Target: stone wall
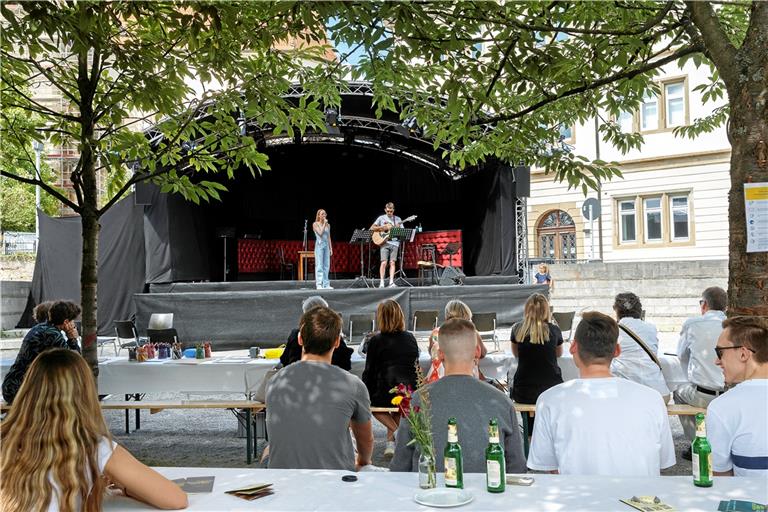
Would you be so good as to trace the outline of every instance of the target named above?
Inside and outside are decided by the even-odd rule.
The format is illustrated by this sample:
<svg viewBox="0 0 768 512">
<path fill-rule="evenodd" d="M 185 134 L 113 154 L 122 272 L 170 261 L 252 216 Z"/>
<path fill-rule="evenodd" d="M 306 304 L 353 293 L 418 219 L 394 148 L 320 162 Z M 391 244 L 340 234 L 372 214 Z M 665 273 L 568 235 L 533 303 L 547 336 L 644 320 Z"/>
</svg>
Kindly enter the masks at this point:
<svg viewBox="0 0 768 512">
<path fill-rule="evenodd" d="M 638 295 L 646 312 L 646 320 L 655 324 L 660 332 L 678 332 L 685 318 L 700 314 L 698 301 L 703 290 L 710 286 L 720 286 L 727 290 L 728 269 L 726 260 L 708 261 L 648 262 L 626 263 L 591 263 L 567 265 L 550 265 L 550 273 L 554 281 L 552 301 L 555 311 L 576 311 L 578 317 L 583 310 L 596 310 L 613 316 L 612 306 L 615 295 L 622 292 L 632 292 Z"/>
<path fill-rule="evenodd" d="M 31 285 L 31 281 L 0 281 L 0 313 L 1 318 L 0 323 L 1 330 L 10 330 L 15 328 L 27 304 L 27 300 Z"/>
</svg>

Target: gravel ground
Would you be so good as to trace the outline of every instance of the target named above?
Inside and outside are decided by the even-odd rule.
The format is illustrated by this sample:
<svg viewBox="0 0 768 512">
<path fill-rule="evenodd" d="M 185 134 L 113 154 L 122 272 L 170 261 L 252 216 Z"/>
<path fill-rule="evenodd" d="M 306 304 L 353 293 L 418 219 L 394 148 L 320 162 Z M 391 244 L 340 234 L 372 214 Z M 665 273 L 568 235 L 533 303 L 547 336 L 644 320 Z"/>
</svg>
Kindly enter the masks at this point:
<svg viewBox="0 0 768 512">
<path fill-rule="evenodd" d="M 261 467 L 256 461 L 250 466 L 246 465 L 245 439 L 238 436 L 238 424 L 231 411 L 212 409 L 194 410 L 164 410 L 155 414 L 142 410 L 140 431 L 134 430 L 134 413 L 131 411 L 131 434 L 125 434 L 125 413 L 121 411 L 104 411 L 105 418 L 115 440 L 126 448 L 140 460 L 149 466 L 196 467 Z M 678 417 L 669 417 L 678 461 L 676 465 L 661 472 L 666 475 L 691 475 L 691 463 L 681 458 L 680 454 L 689 444 L 684 437 Z M 145 396 L 145 400 L 159 399 L 241 399 L 243 395 L 237 394 L 222 395 L 186 394 L 161 392 Z M 387 467 L 390 460 L 383 455 L 385 444 L 385 428 L 373 419 L 375 443 L 373 461 L 376 466 Z M 10 340 L 3 340 L 1 356 L 5 358 L 14 357 L 18 344 Z M 669 336 L 661 340 L 660 351 L 674 351 L 674 340 Z M 114 355 L 112 347 L 107 345 L 103 356 Z M 262 438 L 257 445 L 260 454 L 265 444 Z M 508 339 L 509 330 L 501 332 L 501 339 Z M 236 351 L 231 354 L 247 354 L 247 351 Z M 120 401 L 124 397 L 114 397 Z"/>
</svg>

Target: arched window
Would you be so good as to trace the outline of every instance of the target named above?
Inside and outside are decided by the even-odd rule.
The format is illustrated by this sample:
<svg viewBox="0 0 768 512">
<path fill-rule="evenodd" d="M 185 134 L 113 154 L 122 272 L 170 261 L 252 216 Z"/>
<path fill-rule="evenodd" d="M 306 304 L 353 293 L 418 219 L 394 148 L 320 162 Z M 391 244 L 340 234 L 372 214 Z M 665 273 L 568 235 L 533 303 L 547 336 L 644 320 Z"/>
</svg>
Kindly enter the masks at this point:
<svg viewBox="0 0 768 512">
<path fill-rule="evenodd" d="M 573 260 L 577 259 L 576 245 L 576 233 L 574 221 L 569 214 L 561 210 L 553 210 L 542 215 L 537 225 L 538 257 L 559 260 Z"/>
</svg>

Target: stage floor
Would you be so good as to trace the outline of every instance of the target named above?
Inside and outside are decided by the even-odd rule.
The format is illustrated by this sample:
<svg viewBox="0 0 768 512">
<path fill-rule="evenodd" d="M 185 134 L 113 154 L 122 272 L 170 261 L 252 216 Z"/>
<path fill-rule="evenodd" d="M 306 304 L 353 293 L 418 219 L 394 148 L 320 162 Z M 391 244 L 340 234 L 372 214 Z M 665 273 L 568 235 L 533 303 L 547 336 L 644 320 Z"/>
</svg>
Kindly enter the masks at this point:
<svg viewBox="0 0 768 512">
<path fill-rule="evenodd" d="M 349 315 L 375 312 L 378 303 L 386 299 L 396 300 L 403 309 L 409 329 L 415 310 L 438 310 L 441 321 L 444 305 L 451 299 L 463 299 L 475 313 L 497 312 L 497 327 L 508 327 L 522 318 L 524 302 L 533 292 L 548 293 L 545 285 L 519 285 L 516 276 L 467 277 L 463 286 L 403 286 L 395 288 L 351 288 L 353 280 L 332 281 L 333 290 L 316 290 L 310 281 L 227 282 L 215 283 L 172 283 L 164 285 L 151 285 L 150 293 L 134 294 L 137 315 L 136 324 L 140 334 L 144 335 L 151 313 L 174 313 L 173 327 L 177 329 L 180 341 L 186 344 L 210 340 L 218 350 L 231 350 L 257 346 L 274 346 L 284 343 L 291 329 L 296 327 L 301 314 L 301 302 L 311 295 L 322 295 L 328 302 L 330 307 L 339 312 L 347 323 Z"/>
</svg>

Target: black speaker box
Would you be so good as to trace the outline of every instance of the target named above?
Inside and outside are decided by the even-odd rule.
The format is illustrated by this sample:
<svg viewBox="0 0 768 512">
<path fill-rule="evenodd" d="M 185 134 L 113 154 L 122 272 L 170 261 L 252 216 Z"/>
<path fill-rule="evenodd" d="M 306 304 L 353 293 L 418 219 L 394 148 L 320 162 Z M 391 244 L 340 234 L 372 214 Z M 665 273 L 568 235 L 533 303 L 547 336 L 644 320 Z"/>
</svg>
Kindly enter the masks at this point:
<svg viewBox="0 0 768 512">
<path fill-rule="evenodd" d="M 446 267 L 443 271 L 438 282 L 439 286 L 444 286 L 463 285 L 464 281 L 465 275 L 462 271 L 457 269 L 454 267 Z"/>
<path fill-rule="evenodd" d="M 530 192 L 531 188 L 530 183 L 530 167 L 526 166 L 518 166 L 513 169 L 515 185 L 515 193 L 516 197 L 530 197 Z"/>
</svg>

